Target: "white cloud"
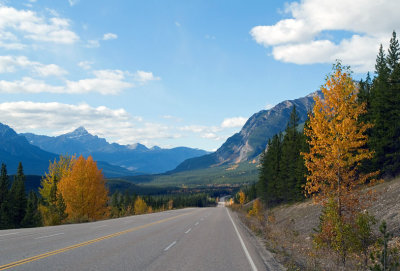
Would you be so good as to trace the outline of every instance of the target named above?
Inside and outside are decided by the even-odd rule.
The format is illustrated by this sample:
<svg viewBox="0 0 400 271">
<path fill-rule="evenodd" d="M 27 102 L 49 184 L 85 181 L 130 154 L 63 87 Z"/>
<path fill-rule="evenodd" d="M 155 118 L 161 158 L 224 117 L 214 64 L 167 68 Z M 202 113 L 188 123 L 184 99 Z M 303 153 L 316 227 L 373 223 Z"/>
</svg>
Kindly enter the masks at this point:
<svg viewBox="0 0 400 271">
<path fill-rule="evenodd" d="M 19 68 L 26 68 L 31 70 L 35 74 L 42 77 L 53 76 L 62 76 L 68 73 L 66 71 L 57 65 L 53 64 L 46 65 L 35 61 L 30 61 L 27 57 L 23 56 L 0 56 L 0 73 L 11 72 L 15 72 Z"/>
<path fill-rule="evenodd" d="M 339 0 L 335 1 L 327 0 L 304 0 L 300 2 L 293 2 L 286 5 L 285 13 L 292 17 L 280 21 L 273 25 L 256 26 L 249 32 L 256 42 L 267 47 L 272 45 L 272 56 L 279 61 L 301 64 L 324 63 L 331 63 L 340 58 L 344 63 L 352 66 L 355 71 L 360 72 L 372 70 L 376 54 L 380 43 L 386 44 L 390 38 L 391 31 L 400 25 L 400 17 L 397 12 L 400 8 L 400 2 L 396 0 L 381 0 L 373 1 L 355 0 L 351 1 Z M 348 38 L 342 38 L 338 43 L 325 34 L 330 32 L 341 35 L 340 31 L 350 32 L 352 36 Z"/>
<path fill-rule="evenodd" d="M 0 46 L 9 49 L 21 49 L 22 45 L 21 42 L 18 42 L 20 37 L 27 39 L 44 42 L 50 42 L 64 44 L 72 44 L 79 40 L 79 36 L 69 29 L 70 25 L 69 20 L 57 17 L 53 17 L 48 19 L 40 16 L 34 12 L 29 10 L 18 10 L 12 7 L 0 6 Z M 7 38 L 3 38 L 9 34 L 11 30 L 15 38 L 13 43 L 12 41 L 10 46 Z"/>
<path fill-rule="evenodd" d="M 91 69 L 91 65 L 94 63 L 90 61 L 82 61 L 78 63 L 78 66 L 86 70 L 90 70 Z"/>
<path fill-rule="evenodd" d="M 103 35 L 103 40 L 109 40 L 116 39 L 118 38 L 117 34 L 111 33 L 107 33 Z"/>
<path fill-rule="evenodd" d="M 179 22 L 175 21 L 175 25 L 178 27 L 182 26 L 181 25 Z"/>
<path fill-rule="evenodd" d="M 232 118 L 228 118 L 224 119 L 221 125 L 222 128 L 229 128 L 242 127 L 245 123 L 247 120 L 246 118 L 242 117 L 234 117 Z"/>
<path fill-rule="evenodd" d="M 0 92 L 9 93 L 41 93 L 45 92 L 52 93 L 56 93 L 79 94 L 95 92 L 105 95 L 115 95 L 128 88 L 134 87 L 135 84 L 125 81 L 125 72 L 118 70 L 98 70 L 93 72 L 95 76 L 94 78 L 80 79 L 82 80 L 74 81 L 66 80 L 64 85 L 56 86 L 47 84 L 46 81 L 34 79 L 30 77 L 25 77 L 20 80 L 10 81 L 0 80 Z"/>
<path fill-rule="evenodd" d="M 65 93 L 79 93 L 98 92 L 104 95 L 113 94 L 117 94 L 126 88 L 130 88 L 134 86 L 132 83 L 125 81 L 125 72 L 118 70 L 98 70 L 93 72 L 95 76 L 95 78 L 82 79 L 78 81 L 67 81 L 65 89 Z"/>
<path fill-rule="evenodd" d="M 96 48 L 100 47 L 100 44 L 98 40 L 88 40 L 86 46 L 88 48 Z"/>
<path fill-rule="evenodd" d="M 106 138 L 112 142 L 117 142 L 123 144 L 130 144 L 138 142 L 150 142 L 151 140 L 165 138 L 176 138 L 178 135 L 171 134 L 168 127 L 162 124 L 150 123 L 140 123 L 141 117 L 133 116 L 123 109 L 111 109 L 104 106 L 92 107 L 85 103 L 77 105 L 59 103 L 55 102 L 49 103 L 39 103 L 24 101 L 18 102 L 0 103 L 0 122 L 8 124 L 19 132 L 25 132 L 46 131 L 50 134 L 57 135 L 69 132 L 75 128 L 83 125 L 89 132 Z"/>
<path fill-rule="evenodd" d="M 134 75 L 134 79 L 139 82 L 144 83 L 145 83 L 149 81 L 156 81 L 162 79 L 159 77 L 155 77 L 152 72 L 147 72 L 138 70 Z"/>
</svg>

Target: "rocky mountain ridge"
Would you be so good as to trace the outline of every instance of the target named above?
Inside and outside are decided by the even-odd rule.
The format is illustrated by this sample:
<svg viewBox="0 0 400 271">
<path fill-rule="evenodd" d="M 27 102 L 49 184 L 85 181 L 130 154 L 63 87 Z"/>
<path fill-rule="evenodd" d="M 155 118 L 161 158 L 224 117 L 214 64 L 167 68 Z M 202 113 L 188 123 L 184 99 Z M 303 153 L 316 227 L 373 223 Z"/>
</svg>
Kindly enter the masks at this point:
<svg viewBox="0 0 400 271">
<path fill-rule="evenodd" d="M 173 172 L 204 168 L 227 164 L 232 164 L 255 159 L 264 151 L 270 138 L 274 135 L 285 130 L 292 108 L 295 104 L 300 119 L 300 123 L 304 122 L 307 118 L 307 112 L 312 109 L 315 95 L 322 96 L 322 91 L 317 91 L 304 97 L 292 100 L 287 100 L 280 103 L 268 110 L 262 110 L 250 117 L 243 127 L 240 132 L 235 134 L 226 140 L 226 141 L 216 152 L 203 156 L 186 160 L 177 167 Z"/>
</svg>

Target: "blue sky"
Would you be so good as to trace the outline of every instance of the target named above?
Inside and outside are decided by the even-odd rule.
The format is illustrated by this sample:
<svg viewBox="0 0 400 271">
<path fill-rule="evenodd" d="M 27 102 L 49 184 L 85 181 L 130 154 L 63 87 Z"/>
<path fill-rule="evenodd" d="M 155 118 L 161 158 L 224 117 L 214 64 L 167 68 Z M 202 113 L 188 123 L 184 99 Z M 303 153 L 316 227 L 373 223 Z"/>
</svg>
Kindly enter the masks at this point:
<svg viewBox="0 0 400 271">
<path fill-rule="evenodd" d="M 367 71 L 372 71 L 380 42 L 386 47 L 392 32 L 400 23 L 398 13 L 400 2 L 396 0 L 376 1 L 355 1 L 304 0 L 300 2 L 268 1 L 235 1 L 229 0 L 211 1 L 153 1 L 115 0 L 111 1 L 67 0 L 23 0 L 19 1 L 0 1 L 0 122 L 8 124 L 18 132 L 32 132 L 40 134 L 55 135 L 71 131 L 80 126 L 86 127 L 89 132 L 104 137 L 110 142 L 133 144 L 139 142 L 148 146 L 158 145 L 162 147 L 186 146 L 215 151 L 229 136 L 237 132 L 251 115 L 285 100 L 304 96 L 319 89 L 336 58 L 353 68 L 356 78 L 364 77 Z"/>
</svg>

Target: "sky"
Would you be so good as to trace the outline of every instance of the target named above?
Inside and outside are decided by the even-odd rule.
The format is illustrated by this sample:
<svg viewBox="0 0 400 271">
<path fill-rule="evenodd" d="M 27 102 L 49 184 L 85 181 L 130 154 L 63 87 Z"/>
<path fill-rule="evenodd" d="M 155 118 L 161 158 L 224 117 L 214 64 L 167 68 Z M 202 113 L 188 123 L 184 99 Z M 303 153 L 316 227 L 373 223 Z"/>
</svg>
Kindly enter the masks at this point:
<svg viewBox="0 0 400 271">
<path fill-rule="evenodd" d="M 156 145 L 165 148 L 185 146 L 213 151 L 222 145 L 226 139 L 240 130 L 248 118 L 261 110 L 269 109 L 280 102 L 305 96 L 319 89 L 337 59 L 350 66 L 356 79 L 364 78 L 368 71 L 373 73 L 376 56 L 381 43 L 386 49 L 393 31 L 400 26 L 400 0 L 306 0 L 298 1 L 256 0 L 250 1 L 228 0 L 145 0 L 95 0 L 0 0 L 0 122 L 8 125 L 19 133 L 26 132 L 56 136 L 83 126 L 91 133 L 120 144 L 142 143 L 149 147 Z"/>
</svg>

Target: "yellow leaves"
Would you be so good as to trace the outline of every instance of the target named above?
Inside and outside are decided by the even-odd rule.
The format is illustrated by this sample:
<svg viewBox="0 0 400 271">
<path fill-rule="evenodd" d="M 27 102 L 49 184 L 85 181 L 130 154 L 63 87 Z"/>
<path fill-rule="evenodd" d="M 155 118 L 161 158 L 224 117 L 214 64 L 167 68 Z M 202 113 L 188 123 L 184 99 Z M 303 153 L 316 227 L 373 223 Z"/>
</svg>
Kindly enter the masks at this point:
<svg viewBox="0 0 400 271">
<path fill-rule="evenodd" d="M 48 171 L 45 175 L 41 181 L 41 187 L 39 188 L 39 192 L 41 195 L 43 200 L 47 203 L 49 203 L 51 189 L 54 183 L 60 181 L 62 177 L 66 175 L 71 170 L 74 159 L 75 161 L 75 156 L 65 156 L 61 155 L 58 161 L 50 162 L 50 163 Z"/>
<path fill-rule="evenodd" d="M 239 194 L 239 201 L 242 206 L 246 201 L 246 196 L 244 192 L 242 191 L 240 191 Z"/>
<path fill-rule="evenodd" d="M 149 208 L 144 200 L 139 196 L 138 196 L 135 201 L 134 206 L 134 211 L 136 215 L 144 214 L 146 213 L 150 213 L 152 212 L 152 208 L 151 207 Z"/>
<path fill-rule="evenodd" d="M 58 184 L 58 188 L 62 194 L 66 205 L 66 211 L 69 215 L 69 219 L 73 221 L 90 221 L 105 218 L 108 213 L 107 203 L 108 199 L 108 191 L 105 186 L 105 181 L 103 175 L 90 155 L 87 160 L 81 155 L 77 160 L 74 161 L 71 170 L 65 175 L 61 179 Z"/>
<path fill-rule="evenodd" d="M 358 184 L 362 184 L 375 175 L 364 175 L 359 173 L 357 169 L 362 160 L 372 158 L 372 153 L 364 147 L 367 141 L 366 131 L 372 125 L 359 122 L 359 116 L 365 112 L 365 104 L 359 104 L 357 100 L 357 89 L 349 73 L 344 72 L 340 64 L 339 64 L 321 89 L 324 95 L 324 99 L 315 96 L 315 104 L 312 115 L 311 113 L 309 126 L 304 130 L 309 139 L 310 149 L 308 153 L 302 153 L 305 159 L 305 163 L 309 173 L 305 187 L 305 191 L 310 195 L 314 195 L 314 199 L 324 201 L 328 198 L 333 197 L 338 197 L 346 204 L 346 198 L 353 198 L 348 195 L 357 188 Z"/>
<path fill-rule="evenodd" d="M 257 200 L 254 200 L 252 210 L 251 208 L 248 212 L 248 216 L 253 216 L 260 220 L 262 220 L 263 216 L 262 209 L 262 204 L 260 200 L 259 199 L 255 199 Z"/>
</svg>

